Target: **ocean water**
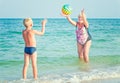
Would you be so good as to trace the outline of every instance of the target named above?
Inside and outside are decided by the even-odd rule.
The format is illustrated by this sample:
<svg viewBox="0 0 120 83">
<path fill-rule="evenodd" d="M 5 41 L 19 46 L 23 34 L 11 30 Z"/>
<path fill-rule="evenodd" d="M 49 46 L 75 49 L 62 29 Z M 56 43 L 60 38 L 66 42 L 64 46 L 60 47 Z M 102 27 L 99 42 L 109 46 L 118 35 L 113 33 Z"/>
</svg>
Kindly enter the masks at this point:
<svg viewBox="0 0 120 83">
<path fill-rule="evenodd" d="M 90 33 L 92 36 L 92 45 L 90 51 L 89 58 L 90 56 L 90 62 L 89 64 L 85 64 L 78 59 L 76 41 L 75 31 L 75 27 L 70 24 L 69 23 L 66 19 L 54 18 L 48 18 L 48 22 L 46 26 L 46 31 L 44 36 L 36 36 L 37 43 L 38 63 L 38 80 L 33 80 L 31 64 L 29 66 L 27 74 L 28 79 L 23 81 L 22 76 L 23 61 L 24 57 L 23 55 L 24 53 L 24 42 L 22 36 L 22 30 L 24 30 L 25 29 L 23 25 L 23 19 L 1 18 L 0 21 L 0 83 L 37 83 L 79 83 L 83 81 L 90 80 L 99 79 L 116 78 L 120 78 L 120 19 L 88 19 L 90 25 L 89 28 Z M 41 18 L 36 18 L 38 19 L 33 18 L 34 24 L 33 29 L 40 30 L 41 30 Z M 73 20 L 77 21 L 77 18 Z"/>
</svg>

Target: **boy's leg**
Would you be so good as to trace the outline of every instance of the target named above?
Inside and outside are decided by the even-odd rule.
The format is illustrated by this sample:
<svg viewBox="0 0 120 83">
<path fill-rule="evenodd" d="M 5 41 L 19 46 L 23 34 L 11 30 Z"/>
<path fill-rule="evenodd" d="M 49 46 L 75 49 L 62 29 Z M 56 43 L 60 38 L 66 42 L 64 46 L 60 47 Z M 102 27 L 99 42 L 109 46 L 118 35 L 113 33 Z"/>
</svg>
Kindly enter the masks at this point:
<svg viewBox="0 0 120 83">
<path fill-rule="evenodd" d="M 37 52 L 35 52 L 31 57 L 32 63 L 33 73 L 34 79 L 37 79 Z"/>
<path fill-rule="evenodd" d="M 30 58 L 28 54 L 24 53 L 24 61 L 23 74 L 23 79 L 27 79 L 26 78 L 27 69 L 29 64 L 29 60 Z"/>
<path fill-rule="evenodd" d="M 84 46 L 84 60 L 87 64 L 89 61 L 89 51 L 91 44 L 91 40 L 87 41 L 87 42 Z"/>
<path fill-rule="evenodd" d="M 83 60 L 83 46 L 81 45 L 77 42 L 78 54 L 80 59 Z"/>
</svg>

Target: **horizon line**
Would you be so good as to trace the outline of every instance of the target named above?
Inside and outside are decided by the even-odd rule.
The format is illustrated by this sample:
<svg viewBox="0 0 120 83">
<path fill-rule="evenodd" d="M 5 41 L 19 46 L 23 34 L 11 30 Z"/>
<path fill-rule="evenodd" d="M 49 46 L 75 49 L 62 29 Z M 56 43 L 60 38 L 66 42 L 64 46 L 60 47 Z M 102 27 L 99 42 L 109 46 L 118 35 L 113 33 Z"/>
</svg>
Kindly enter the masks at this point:
<svg viewBox="0 0 120 83">
<path fill-rule="evenodd" d="M 86 19 L 120 19 L 120 16 L 119 18 L 117 17 L 91 17 Z M 27 17 L 25 17 L 0 17 L 0 19 L 23 19 Z M 46 19 L 64 19 L 66 17 L 49 17 Z M 33 19 L 45 19 L 42 17 L 30 17 Z M 70 17 L 73 19 L 77 19 L 77 17 Z"/>
</svg>

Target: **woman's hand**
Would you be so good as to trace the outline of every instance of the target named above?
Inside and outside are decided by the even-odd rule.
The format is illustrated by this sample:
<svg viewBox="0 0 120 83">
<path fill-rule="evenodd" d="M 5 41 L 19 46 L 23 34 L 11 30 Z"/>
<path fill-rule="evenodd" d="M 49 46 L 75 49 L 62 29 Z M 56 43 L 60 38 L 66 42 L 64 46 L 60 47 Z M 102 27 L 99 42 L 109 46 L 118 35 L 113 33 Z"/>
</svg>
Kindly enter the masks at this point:
<svg viewBox="0 0 120 83">
<path fill-rule="evenodd" d="M 70 16 L 68 15 L 64 15 L 66 14 L 61 13 L 61 16 L 66 17 L 66 18 Z"/>
<path fill-rule="evenodd" d="M 82 15 L 84 12 L 84 7 L 81 11 Z"/>
</svg>

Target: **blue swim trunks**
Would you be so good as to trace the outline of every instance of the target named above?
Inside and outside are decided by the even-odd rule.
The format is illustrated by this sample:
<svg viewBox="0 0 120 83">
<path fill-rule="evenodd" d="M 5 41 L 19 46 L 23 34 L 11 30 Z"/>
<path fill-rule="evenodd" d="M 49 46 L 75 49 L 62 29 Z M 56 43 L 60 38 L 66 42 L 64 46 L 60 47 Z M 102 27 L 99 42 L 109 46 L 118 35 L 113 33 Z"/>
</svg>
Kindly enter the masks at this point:
<svg viewBox="0 0 120 83">
<path fill-rule="evenodd" d="M 31 55 L 36 51 L 36 47 L 25 47 L 24 52 L 27 54 Z"/>
</svg>

